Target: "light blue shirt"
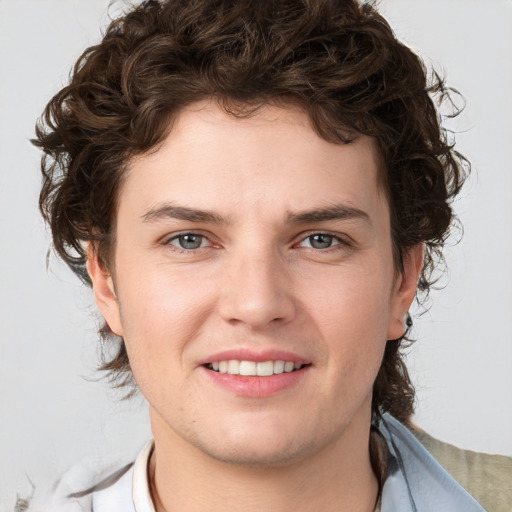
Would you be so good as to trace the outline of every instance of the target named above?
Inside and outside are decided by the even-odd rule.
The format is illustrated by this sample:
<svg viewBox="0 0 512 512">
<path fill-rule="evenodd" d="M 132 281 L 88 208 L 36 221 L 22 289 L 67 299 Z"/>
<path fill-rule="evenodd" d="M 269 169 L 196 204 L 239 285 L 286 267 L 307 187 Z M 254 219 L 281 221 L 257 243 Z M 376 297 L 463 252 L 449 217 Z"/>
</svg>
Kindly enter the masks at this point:
<svg viewBox="0 0 512 512">
<path fill-rule="evenodd" d="M 378 426 L 389 447 L 388 476 L 384 485 L 380 505 L 380 512 L 485 512 L 484 508 L 439 464 L 407 428 L 386 412 L 382 418 Z M 147 476 L 148 461 L 153 448 L 153 442 L 149 441 L 144 447 L 133 464 L 104 480 L 93 489 L 76 494 L 64 504 L 47 510 L 51 512 L 71 512 L 75 510 L 101 512 L 155 512 L 150 494 Z"/>
<path fill-rule="evenodd" d="M 389 414 L 385 413 L 378 427 L 386 440 L 390 451 L 389 473 L 383 488 L 381 503 L 381 512 L 485 512 L 484 508 L 440 465 L 408 429 Z"/>
</svg>

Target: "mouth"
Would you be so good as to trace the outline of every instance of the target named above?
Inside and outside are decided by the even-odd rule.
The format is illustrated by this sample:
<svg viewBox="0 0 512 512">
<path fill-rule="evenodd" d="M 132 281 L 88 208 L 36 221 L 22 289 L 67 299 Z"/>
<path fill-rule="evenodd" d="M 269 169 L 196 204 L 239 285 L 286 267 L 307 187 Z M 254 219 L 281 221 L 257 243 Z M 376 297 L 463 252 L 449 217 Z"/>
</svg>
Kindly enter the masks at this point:
<svg viewBox="0 0 512 512">
<path fill-rule="evenodd" d="M 269 398 L 295 388 L 302 382 L 306 382 L 312 362 L 303 359 L 295 354 L 283 351 L 269 350 L 257 353 L 249 350 L 242 349 L 228 351 L 214 355 L 210 359 L 203 360 L 201 366 L 204 370 L 205 375 L 215 384 L 239 398 Z"/>
<path fill-rule="evenodd" d="M 224 374 L 246 376 L 268 377 L 285 373 L 293 373 L 311 365 L 310 363 L 303 364 L 290 361 L 278 360 L 258 361 L 229 359 L 231 360 L 224 360 L 207 363 L 203 365 L 208 370 L 219 373 Z"/>
</svg>

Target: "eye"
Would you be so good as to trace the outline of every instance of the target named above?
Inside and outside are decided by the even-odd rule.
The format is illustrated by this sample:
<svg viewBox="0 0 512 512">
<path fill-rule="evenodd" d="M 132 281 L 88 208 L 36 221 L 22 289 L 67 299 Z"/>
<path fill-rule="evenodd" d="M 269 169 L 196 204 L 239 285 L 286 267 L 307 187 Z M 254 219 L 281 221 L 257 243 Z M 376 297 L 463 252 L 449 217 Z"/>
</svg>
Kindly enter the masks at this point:
<svg viewBox="0 0 512 512">
<path fill-rule="evenodd" d="M 320 250 L 327 249 L 342 243 L 340 239 L 336 236 L 324 233 L 317 233 L 309 236 L 302 241 L 298 246 L 305 247 L 309 247 Z"/>
<path fill-rule="evenodd" d="M 208 239 L 204 236 L 199 234 L 191 233 L 182 233 L 171 238 L 168 243 L 180 249 L 187 250 L 193 250 L 208 246 L 210 243 Z"/>
</svg>

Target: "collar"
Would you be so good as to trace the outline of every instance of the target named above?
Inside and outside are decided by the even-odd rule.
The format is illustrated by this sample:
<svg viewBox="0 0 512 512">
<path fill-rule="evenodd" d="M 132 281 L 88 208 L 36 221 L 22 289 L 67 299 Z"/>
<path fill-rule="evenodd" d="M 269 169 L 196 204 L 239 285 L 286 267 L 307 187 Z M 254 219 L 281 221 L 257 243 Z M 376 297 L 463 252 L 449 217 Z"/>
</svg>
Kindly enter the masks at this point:
<svg viewBox="0 0 512 512">
<path fill-rule="evenodd" d="M 148 477 L 149 461 L 154 448 L 154 441 L 150 440 L 145 445 L 139 454 L 133 466 L 132 487 L 132 493 L 135 512 L 156 512 L 154 506 L 151 496 Z"/>
<path fill-rule="evenodd" d="M 440 465 L 407 428 L 388 413 L 384 413 L 378 426 L 389 447 L 388 476 L 384 485 L 380 502 L 381 512 L 436 512 L 440 510 L 449 510 L 453 512 L 485 512 L 482 506 Z M 154 441 L 147 442 L 134 463 L 132 481 L 134 512 L 156 512 L 149 489 L 148 474 L 149 460 L 154 448 Z"/>
<path fill-rule="evenodd" d="M 436 512 L 440 510 L 449 510 L 453 512 L 485 512 L 482 506 L 440 465 L 407 428 L 388 413 L 384 413 L 378 427 L 386 441 L 390 452 L 390 457 L 388 463 L 388 475 L 382 491 L 381 512 Z"/>
</svg>

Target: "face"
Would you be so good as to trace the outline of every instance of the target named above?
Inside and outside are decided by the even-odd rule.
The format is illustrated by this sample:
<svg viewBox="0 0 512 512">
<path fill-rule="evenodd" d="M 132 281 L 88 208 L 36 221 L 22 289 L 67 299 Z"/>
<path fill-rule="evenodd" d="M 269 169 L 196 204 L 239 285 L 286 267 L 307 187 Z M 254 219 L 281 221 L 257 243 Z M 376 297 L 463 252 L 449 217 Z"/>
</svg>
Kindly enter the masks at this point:
<svg viewBox="0 0 512 512">
<path fill-rule="evenodd" d="M 89 267 L 99 307 L 113 331 L 124 338 L 136 382 L 149 403 L 155 440 L 164 437 L 171 443 L 184 443 L 216 459 L 241 464 L 283 464 L 304 459 L 348 438 L 354 429 L 369 428 L 372 386 L 382 359 L 386 341 L 403 335 L 403 318 L 413 298 L 421 257 L 407 255 L 404 275 L 394 272 L 388 203 L 378 181 L 378 166 L 374 141 L 362 135 L 348 145 L 329 144 L 314 133 L 304 112 L 267 106 L 252 117 L 238 120 L 207 101 L 183 110 L 161 148 L 132 160 L 119 196 L 113 276 L 102 269 L 92 254 Z"/>
</svg>

